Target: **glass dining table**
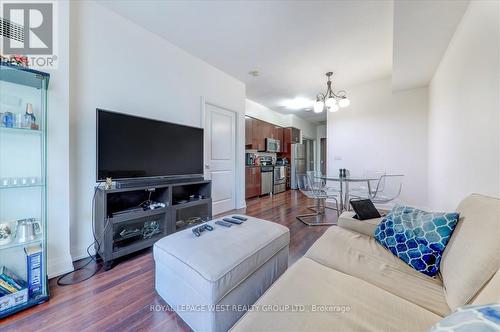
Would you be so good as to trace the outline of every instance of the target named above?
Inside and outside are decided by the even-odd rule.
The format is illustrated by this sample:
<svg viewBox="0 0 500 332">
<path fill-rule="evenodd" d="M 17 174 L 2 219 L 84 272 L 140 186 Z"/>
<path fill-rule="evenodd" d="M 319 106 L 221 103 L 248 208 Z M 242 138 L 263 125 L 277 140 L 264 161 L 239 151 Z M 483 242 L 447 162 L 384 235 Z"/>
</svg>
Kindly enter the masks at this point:
<svg viewBox="0 0 500 332">
<path fill-rule="evenodd" d="M 338 176 L 321 176 L 320 179 L 324 181 L 329 182 L 327 181 L 339 182 L 339 186 L 340 206 L 341 211 L 350 210 L 349 206 L 350 196 L 350 192 L 349 187 L 350 183 L 365 183 L 367 188 L 367 192 L 372 193 L 371 182 L 378 181 L 380 180 L 380 177 L 353 176 L 340 177 Z"/>
</svg>

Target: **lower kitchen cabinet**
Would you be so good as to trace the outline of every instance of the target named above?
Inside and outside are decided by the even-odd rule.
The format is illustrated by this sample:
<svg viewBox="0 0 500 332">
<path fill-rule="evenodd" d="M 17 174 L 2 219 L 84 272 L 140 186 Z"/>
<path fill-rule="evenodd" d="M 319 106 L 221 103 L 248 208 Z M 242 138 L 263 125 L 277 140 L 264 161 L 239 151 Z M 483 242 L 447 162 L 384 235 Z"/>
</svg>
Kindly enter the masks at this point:
<svg viewBox="0 0 500 332">
<path fill-rule="evenodd" d="M 247 198 L 256 197 L 260 195 L 261 189 L 261 176 L 260 167 L 253 167 L 249 166 L 251 167 L 245 167 L 245 198 Z"/>
</svg>

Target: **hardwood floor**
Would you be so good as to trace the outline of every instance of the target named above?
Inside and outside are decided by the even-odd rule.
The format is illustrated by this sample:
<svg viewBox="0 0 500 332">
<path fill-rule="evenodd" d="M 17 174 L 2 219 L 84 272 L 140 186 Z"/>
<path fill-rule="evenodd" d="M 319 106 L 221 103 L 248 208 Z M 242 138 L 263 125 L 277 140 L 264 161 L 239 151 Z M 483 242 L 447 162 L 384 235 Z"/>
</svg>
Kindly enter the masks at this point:
<svg viewBox="0 0 500 332">
<path fill-rule="evenodd" d="M 154 263 L 151 250 L 149 249 L 117 264 L 113 269 L 106 272 L 102 270 L 88 280 L 72 286 L 58 286 L 55 279 L 50 280 L 51 297 L 48 302 L 6 318 L 0 322 L 0 331 L 125 331 L 190 331 L 189 327 L 174 313 L 149 310 L 151 305 L 166 304 L 154 291 Z M 231 212 L 249 215 L 279 223 L 288 227 L 291 235 L 289 266 L 298 260 L 328 227 L 324 226 L 306 226 L 294 217 L 299 214 L 310 213 L 305 207 L 313 203 L 298 192 L 291 190 L 271 197 L 259 198 L 247 201 L 247 208 Z M 337 219 L 335 212 L 327 210 L 327 220 Z M 98 267 L 92 266 L 89 270 Z"/>
</svg>

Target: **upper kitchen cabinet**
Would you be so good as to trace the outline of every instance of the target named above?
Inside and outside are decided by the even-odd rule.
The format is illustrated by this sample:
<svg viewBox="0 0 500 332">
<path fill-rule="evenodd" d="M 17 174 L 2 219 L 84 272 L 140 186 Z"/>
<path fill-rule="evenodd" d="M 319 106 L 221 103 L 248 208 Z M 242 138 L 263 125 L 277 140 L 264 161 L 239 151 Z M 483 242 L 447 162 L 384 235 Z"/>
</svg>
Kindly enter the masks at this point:
<svg viewBox="0 0 500 332">
<path fill-rule="evenodd" d="M 281 141 L 281 152 L 286 156 L 291 153 L 291 144 L 300 143 L 301 139 L 301 133 L 300 129 L 295 128 L 291 127 L 286 127 L 288 128 L 282 128 L 282 135 L 283 139 Z"/>
<path fill-rule="evenodd" d="M 281 152 L 285 154 L 291 153 L 290 146 L 292 142 L 292 130 L 289 126 L 289 128 L 283 128 L 283 139 L 281 145 Z"/>
<path fill-rule="evenodd" d="M 245 147 L 251 149 L 253 144 L 253 127 L 254 119 L 250 117 L 246 116 L 248 117 L 245 117 Z"/>
<path fill-rule="evenodd" d="M 263 122 L 264 130 L 264 139 L 267 138 L 274 138 L 274 128 L 275 126 L 269 123 L 265 122 Z"/>
<path fill-rule="evenodd" d="M 292 144 L 292 130 L 298 131 L 297 139 L 300 141 L 300 131 L 295 128 L 283 128 L 270 123 L 247 116 L 245 118 L 245 143 L 246 149 L 261 151 L 266 151 L 266 138 L 270 138 L 275 139 L 280 141 L 281 145 L 281 152 L 285 148 L 286 142 L 284 130 L 290 130 L 288 144 Z"/>
<path fill-rule="evenodd" d="M 275 126 L 274 129 L 274 137 L 272 138 L 279 140 L 282 146 L 283 144 L 283 128 L 278 126 Z"/>
<path fill-rule="evenodd" d="M 260 151 L 265 151 L 265 135 L 266 133 L 265 122 L 257 119 L 253 119 L 253 124 L 252 131 L 253 135 L 252 140 L 252 149 Z"/>
<path fill-rule="evenodd" d="M 301 130 L 293 127 L 291 127 L 291 138 L 292 144 L 297 143 L 301 143 Z"/>
</svg>

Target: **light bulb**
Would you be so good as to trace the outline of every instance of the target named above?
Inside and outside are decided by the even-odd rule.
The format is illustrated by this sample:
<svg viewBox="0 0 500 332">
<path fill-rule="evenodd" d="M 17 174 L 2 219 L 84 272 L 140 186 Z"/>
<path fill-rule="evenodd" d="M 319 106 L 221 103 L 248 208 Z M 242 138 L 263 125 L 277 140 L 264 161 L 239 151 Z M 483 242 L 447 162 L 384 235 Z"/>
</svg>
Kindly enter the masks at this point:
<svg viewBox="0 0 500 332">
<path fill-rule="evenodd" d="M 327 108 L 331 108 L 332 106 L 336 105 L 336 101 L 335 98 L 331 97 L 327 98 L 329 99 L 326 99 L 325 104 Z"/>
<path fill-rule="evenodd" d="M 317 113 L 321 113 L 323 111 L 324 107 L 324 103 L 322 101 L 318 100 L 317 100 L 314 105 L 314 112 Z"/>
<path fill-rule="evenodd" d="M 345 98 L 340 99 L 338 103 L 339 106 L 343 108 L 346 107 L 348 107 L 350 104 L 350 100 L 348 98 L 344 97 Z"/>
<path fill-rule="evenodd" d="M 332 112 L 336 112 L 341 108 L 337 105 L 334 105 L 328 109 L 330 110 L 328 111 Z"/>
</svg>

